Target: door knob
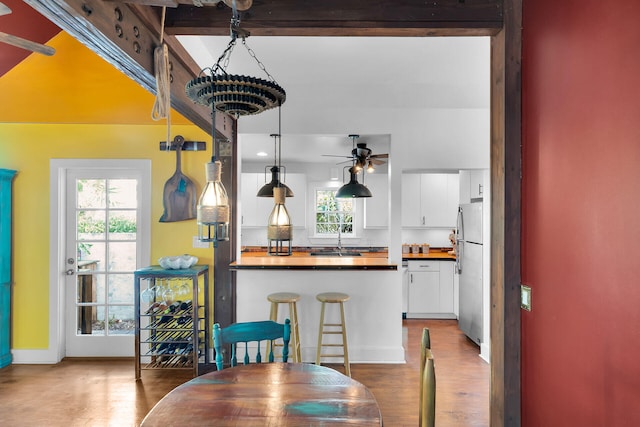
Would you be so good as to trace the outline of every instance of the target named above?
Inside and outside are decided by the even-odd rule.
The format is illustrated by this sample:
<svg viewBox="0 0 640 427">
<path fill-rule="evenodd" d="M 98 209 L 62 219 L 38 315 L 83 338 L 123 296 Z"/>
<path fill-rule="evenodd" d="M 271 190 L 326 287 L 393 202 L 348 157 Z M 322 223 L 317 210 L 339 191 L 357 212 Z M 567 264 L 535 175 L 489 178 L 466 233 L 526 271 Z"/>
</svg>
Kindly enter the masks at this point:
<svg viewBox="0 0 640 427">
<path fill-rule="evenodd" d="M 66 271 L 66 275 L 73 275 L 75 274 L 75 270 L 73 269 L 69 269 L 67 270 Z"/>
</svg>

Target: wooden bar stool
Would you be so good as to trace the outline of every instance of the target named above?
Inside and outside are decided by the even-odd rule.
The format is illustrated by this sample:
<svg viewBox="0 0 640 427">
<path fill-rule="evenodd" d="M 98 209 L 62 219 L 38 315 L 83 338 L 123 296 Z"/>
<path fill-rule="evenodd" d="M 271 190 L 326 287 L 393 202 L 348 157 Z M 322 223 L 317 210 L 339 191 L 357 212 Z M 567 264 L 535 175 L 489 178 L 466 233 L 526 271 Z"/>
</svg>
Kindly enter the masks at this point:
<svg viewBox="0 0 640 427">
<path fill-rule="evenodd" d="M 329 292 L 316 295 L 316 299 L 322 303 L 321 310 L 316 360 L 316 364 L 320 366 L 322 357 L 344 358 L 345 375 L 351 376 L 348 354 L 346 327 L 344 311 L 344 302 L 349 300 L 350 296 L 346 294 L 337 292 Z M 341 323 L 324 323 L 325 311 L 325 304 L 340 303 Z M 342 334 L 342 344 L 323 344 L 323 335 Z M 343 347 L 343 354 L 322 354 L 322 347 Z"/>
<path fill-rule="evenodd" d="M 301 349 L 296 302 L 301 298 L 299 294 L 287 292 L 281 292 L 279 293 L 268 294 L 267 298 L 271 303 L 270 316 L 270 320 L 278 322 L 278 304 L 288 304 L 289 310 L 289 318 L 291 322 L 291 342 L 292 350 L 290 354 L 294 362 L 301 363 Z M 283 344 L 275 343 L 274 347 L 281 346 Z"/>
</svg>

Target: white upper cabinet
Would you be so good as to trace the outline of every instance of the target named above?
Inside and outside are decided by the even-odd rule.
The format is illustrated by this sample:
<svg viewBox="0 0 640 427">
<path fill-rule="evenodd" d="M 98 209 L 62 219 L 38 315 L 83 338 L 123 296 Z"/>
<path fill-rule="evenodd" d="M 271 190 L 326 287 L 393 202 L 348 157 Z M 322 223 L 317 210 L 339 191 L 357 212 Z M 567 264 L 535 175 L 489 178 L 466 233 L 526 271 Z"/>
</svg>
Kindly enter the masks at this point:
<svg viewBox="0 0 640 427">
<path fill-rule="evenodd" d="M 421 209 L 421 174 L 402 174 L 402 187 L 401 194 L 402 208 L 401 225 L 405 227 L 423 227 Z"/>
<path fill-rule="evenodd" d="M 459 189 L 460 193 L 460 204 L 470 203 L 472 199 L 474 200 L 483 199 L 485 186 L 484 181 L 485 175 L 488 175 L 488 169 L 481 169 L 479 170 L 461 170 L 459 174 L 460 178 L 460 185 Z"/>
<path fill-rule="evenodd" d="M 274 206 L 274 199 L 271 197 L 257 197 L 257 192 L 265 183 L 265 173 L 241 173 L 241 206 L 242 220 L 241 225 L 244 227 L 266 227 L 271 212 Z M 286 174 L 286 184 L 294 192 L 294 197 L 287 197 L 285 203 L 294 227 L 306 227 L 306 174 Z M 271 176 L 267 175 L 270 181 Z"/>
<path fill-rule="evenodd" d="M 459 181 L 458 174 L 445 174 L 429 173 L 425 174 L 402 174 L 402 227 L 423 227 L 444 228 L 455 227 L 459 200 Z"/>
<path fill-rule="evenodd" d="M 470 203 L 470 176 L 471 170 L 459 170 L 459 200 L 460 204 L 466 204 Z"/>
<path fill-rule="evenodd" d="M 365 210 L 364 221 L 364 228 L 388 228 L 389 224 L 389 193 L 388 174 L 372 173 L 374 174 L 367 174 L 365 183 L 371 192 L 373 197 L 364 199 Z"/>
<path fill-rule="evenodd" d="M 483 170 L 472 170 L 470 173 L 470 199 L 482 199 L 484 191 L 484 184 L 483 180 L 485 171 Z"/>
</svg>

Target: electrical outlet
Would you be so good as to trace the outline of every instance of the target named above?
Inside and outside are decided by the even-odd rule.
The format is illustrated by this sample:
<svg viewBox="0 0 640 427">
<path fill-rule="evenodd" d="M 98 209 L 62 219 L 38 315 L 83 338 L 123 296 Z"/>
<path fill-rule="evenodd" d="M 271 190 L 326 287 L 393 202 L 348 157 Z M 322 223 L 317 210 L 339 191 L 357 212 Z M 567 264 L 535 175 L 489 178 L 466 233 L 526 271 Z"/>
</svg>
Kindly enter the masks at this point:
<svg viewBox="0 0 640 427">
<path fill-rule="evenodd" d="M 523 285 L 521 283 L 521 308 L 528 311 L 531 311 L 531 289 L 529 286 Z"/>
<path fill-rule="evenodd" d="M 193 236 L 192 245 L 193 248 L 198 248 L 205 249 L 209 248 L 209 242 L 201 242 L 198 237 L 199 236 Z"/>
</svg>

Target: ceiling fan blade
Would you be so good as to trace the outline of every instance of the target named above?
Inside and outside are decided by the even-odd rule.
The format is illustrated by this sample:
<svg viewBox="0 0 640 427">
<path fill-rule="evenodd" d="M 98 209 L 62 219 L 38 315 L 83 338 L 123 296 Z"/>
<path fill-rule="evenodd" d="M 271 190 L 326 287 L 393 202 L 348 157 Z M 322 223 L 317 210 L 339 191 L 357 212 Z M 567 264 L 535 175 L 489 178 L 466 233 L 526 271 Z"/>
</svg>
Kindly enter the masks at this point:
<svg viewBox="0 0 640 427">
<path fill-rule="evenodd" d="M 349 156 L 335 155 L 328 155 L 324 154 L 321 156 L 328 157 L 333 157 L 346 158 L 350 159 L 353 157 Z"/>
<path fill-rule="evenodd" d="M 37 43 L 12 35 L 0 32 L 0 42 L 12 45 L 16 47 L 28 50 L 49 56 L 53 55 L 55 52 L 54 48 Z"/>
<path fill-rule="evenodd" d="M 372 158 L 388 158 L 388 154 L 376 154 L 369 156 Z"/>
<path fill-rule="evenodd" d="M 370 162 L 374 164 L 375 165 L 381 165 L 385 164 L 385 161 L 376 159 L 370 159 Z"/>
<path fill-rule="evenodd" d="M 0 2 L 0 16 L 7 15 L 13 12 L 12 11 L 8 6 L 7 7 L 4 3 Z"/>
</svg>

